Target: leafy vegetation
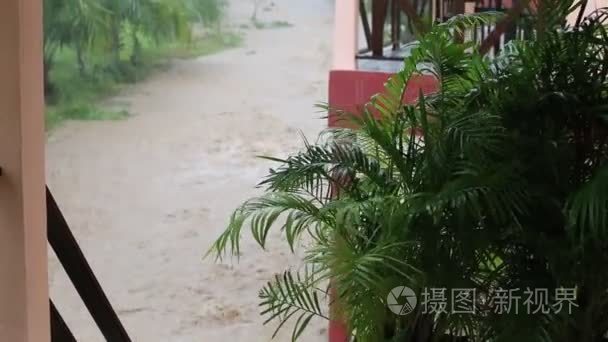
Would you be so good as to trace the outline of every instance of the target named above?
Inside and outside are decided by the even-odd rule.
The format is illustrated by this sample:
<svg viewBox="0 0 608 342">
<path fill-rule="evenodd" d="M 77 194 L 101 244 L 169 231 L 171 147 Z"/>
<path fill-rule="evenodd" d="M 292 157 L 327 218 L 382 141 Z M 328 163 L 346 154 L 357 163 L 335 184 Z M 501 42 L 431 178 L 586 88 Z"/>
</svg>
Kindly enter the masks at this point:
<svg viewBox="0 0 608 342">
<path fill-rule="evenodd" d="M 274 2 L 270 2 L 266 0 L 252 0 L 253 9 L 252 14 L 250 18 L 252 25 L 257 29 L 272 29 L 285 28 L 293 26 L 290 22 L 283 20 L 274 20 L 270 22 L 266 22 L 259 20 L 259 13 L 262 8 L 265 11 L 269 11 L 275 6 Z M 245 29 L 247 27 L 241 26 Z"/>
<path fill-rule="evenodd" d="M 280 28 L 284 28 L 291 27 L 294 25 L 289 22 L 281 20 L 277 20 L 269 22 L 270 23 L 262 22 L 257 20 L 253 22 L 253 26 L 257 29 L 265 29 Z"/>
<path fill-rule="evenodd" d="M 375 96 L 359 116 L 341 115 L 356 123 L 357 129 L 328 129 L 315 144 L 307 142 L 304 150 L 285 159 L 267 158 L 280 164 L 259 184 L 267 189 L 261 197 L 250 199 L 235 211 L 226 230 L 210 251 L 221 259 L 228 254 L 239 256 L 242 230 L 249 227 L 254 238 L 264 249 L 271 229 L 278 226 L 292 251 L 304 244 L 306 268 L 288 271 L 268 283 L 260 292 L 262 314 L 281 329 L 288 320 L 295 322 L 292 338 L 297 339 L 313 317 L 328 318 L 319 300 L 328 296 L 328 280 L 339 304 L 336 308 L 356 342 L 377 341 L 605 341 L 608 328 L 608 273 L 604 272 L 608 257 L 608 33 L 603 25 L 608 13 L 600 11 L 572 26 L 566 26 L 564 18 L 575 6 L 571 3 L 543 20 L 543 30 L 534 41 L 514 41 L 493 61 L 480 55 L 477 47 L 454 38 L 465 28 L 495 20 L 495 14 L 464 16 L 437 25 L 419 41 L 401 71 L 388 80 L 385 93 Z M 421 304 L 408 315 L 394 315 L 387 307 L 387 294 L 398 285 L 412 288 L 420 300 L 428 288 L 438 288 L 453 289 L 475 289 L 479 300 L 473 302 L 475 311 L 460 315 L 451 311 L 428 313 Z M 490 296 L 503 289 L 529 289 L 550 289 L 546 310 L 527 314 L 523 299 L 513 304 L 520 314 L 501 314 Z M 401 104 L 407 84 L 420 74 L 435 76 L 438 91 L 420 96 L 416 104 Z M 572 287 L 576 295 L 570 312 L 551 309 L 558 299 L 552 290 Z"/>
<path fill-rule="evenodd" d="M 210 53 L 238 44 L 240 40 L 239 36 L 219 30 L 224 6 L 224 0 L 65 0 L 44 0 L 44 69 L 45 93 L 48 106 L 47 115 L 47 127 L 51 128 L 65 118 L 95 119 L 124 117 L 125 113 L 110 112 L 98 109 L 94 104 L 101 97 L 115 91 L 121 83 L 140 80 L 158 65 L 160 61 L 170 57 L 184 57 Z M 197 30 L 205 33 L 194 34 Z"/>
</svg>

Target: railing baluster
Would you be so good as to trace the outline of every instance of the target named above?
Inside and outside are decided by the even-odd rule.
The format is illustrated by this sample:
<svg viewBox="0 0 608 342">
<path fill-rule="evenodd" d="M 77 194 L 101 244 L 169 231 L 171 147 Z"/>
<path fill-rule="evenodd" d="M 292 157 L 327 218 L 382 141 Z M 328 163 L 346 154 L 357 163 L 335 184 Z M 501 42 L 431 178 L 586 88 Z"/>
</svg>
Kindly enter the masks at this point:
<svg viewBox="0 0 608 342">
<path fill-rule="evenodd" d="M 372 24 L 371 41 L 371 45 L 372 55 L 379 57 L 383 56 L 384 42 L 384 28 L 387 15 L 388 7 L 388 0 L 373 0 L 372 3 Z"/>
<path fill-rule="evenodd" d="M 59 260 L 98 327 L 108 342 L 130 342 L 131 340 L 111 305 L 82 252 L 55 200 L 47 187 L 46 191 L 47 209 L 47 228 L 48 240 Z"/>
<path fill-rule="evenodd" d="M 359 3 L 359 9 L 366 42 L 368 51 L 369 49 L 370 51 L 372 47 L 371 38 L 371 32 L 368 15 L 364 0 L 360 0 Z"/>
<path fill-rule="evenodd" d="M 49 301 L 50 310 L 51 326 L 51 342 L 76 342 L 76 340 L 69 328 L 56 308 L 53 302 Z"/>
</svg>

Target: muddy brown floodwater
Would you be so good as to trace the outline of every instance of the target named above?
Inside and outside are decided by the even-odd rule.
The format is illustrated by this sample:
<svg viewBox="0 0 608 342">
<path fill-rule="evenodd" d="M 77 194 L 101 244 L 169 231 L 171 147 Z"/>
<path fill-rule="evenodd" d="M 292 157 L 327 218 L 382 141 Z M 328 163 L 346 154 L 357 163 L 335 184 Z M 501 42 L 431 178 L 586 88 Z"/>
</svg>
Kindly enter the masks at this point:
<svg viewBox="0 0 608 342">
<path fill-rule="evenodd" d="M 284 156 L 302 146 L 298 131 L 312 138 L 326 125 L 312 105 L 326 99 L 333 15 L 333 0 L 274 0 L 274 5 L 260 10 L 260 21 L 286 20 L 293 26 L 269 29 L 241 28 L 249 22 L 253 0 L 231 0 L 228 19 L 232 27 L 244 30 L 245 38 L 241 47 L 197 59 L 173 61 L 169 68 L 130 88 L 107 102 L 114 106 L 124 106 L 132 115 L 127 120 L 110 121 L 67 122 L 49 135 L 47 146 L 47 176 L 49 185 L 106 292 L 134 341 L 269 341 L 274 326 L 262 326 L 257 297 L 258 289 L 276 273 L 298 264 L 299 257 L 291 255 L 276 233 L 266 253 L 246 239 L 240 264 L 218 264 L 201 258 L 218 234 L 224 229 L 231 211 L 244 200 L 260 192 L 254 187 L 270 166 L 267 161 L 256 159 L 256 155 Z M 51 254 L 50 263 L 51 296 L 79 341 L 104 341 L 55 258 Z M 316 320 L 301 341 L 326 341 L 326 322 Z M 288 341 L 290 331 L 286 331 L 275 340 Z"/>
</svg>

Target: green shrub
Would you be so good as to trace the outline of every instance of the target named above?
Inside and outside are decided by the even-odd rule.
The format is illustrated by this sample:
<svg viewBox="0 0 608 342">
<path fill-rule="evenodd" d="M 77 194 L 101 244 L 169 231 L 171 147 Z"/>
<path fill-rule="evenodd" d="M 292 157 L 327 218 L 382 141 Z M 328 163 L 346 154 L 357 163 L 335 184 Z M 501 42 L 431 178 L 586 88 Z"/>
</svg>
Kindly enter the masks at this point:
<svg viewBox="0 0 608 342">
<path fill-rule="evenodd" d="M 113 93 L 124 83 L 131 83 L 140 80 L 167 58 L 195 56 L 208 54 L 240 44 L 240 36 L 227 32 L 222 32 L 216 29 L 220 22 L 225 4 L 223 0 L 126 0 L 44 0 L 44 75 L 47 109 L 47 128 L 55 127 L 63 119 L 95 119 L 124 117 L 123 113 L 116 113 L 97 109 L 94 103 L 105 96 Z M 202 35 L 193 35 L 194 22 L 190 19 L 200 20 L 205 27 L 214 26 Z"/>
<path fill-rule="evenodd" d="M 306 268 L 288 271 L 272 280 L 260 291 L 261 309 L 268 322 L 294 321 L 293 339 L 297 339 L 313 317 L 328 317 L 323 307 L 328 279 L 335 291 L 340 313 L 356 341 L 602 341 L 608 329 L 608 272 L 608 168 L 608 36 L 601 16 L 591 17 L 576 27 L 549 27 L 536 41 L 512 43 L 500 57 L 490 60 L 480 55 L 472 44 L 455 42 L 454 35 L 460 30 L 494 20 L 492 14 L 459 17 L 437 26 L 418 42 L 402 71 L 390 78 L 384 94 L 376 96 L 355 121 L 358 129 L 331 129 L 324 133 L 317 144 L 306 143 L 306 149 L 285 159 L 268 158 L 279 163 L 262 182 L 266 194 L 243 203 L 233 214 L 228 227 L 210 251 L 221 258 L 227 253 L 238 256 L 242 229 L 249 227 L 255 240 L 264 248 L 272 226 L 278 226 L 292 250 L 304 244 Z M 387 295 L 396 287 L 409 286 L 421 301 L 430 289 L 447 289 L 446 301 L 454 300 L 452 289 L 475 289 L 476 299 L 470 303 L 472 312 L 427 312 L 428 306 L 418 305 L 408 315 L 393 314 L 387 305 Z M 506 289 L 522 291 L 547 288 L 547 312 L 527 313 L 523 298 L 513 305 L 519 312 L 500 313 L 501 304 L 493 300 Z M 401 105 L 408 82 L 418 74 L 433 75 L 439 84 L 436 93 L 421 95 L 415 104 Z M 556 310 L 563 288 L 571 289 L 575 297 L 570 312 Z"/>
<path fill-rule="evenodd" d="M 188 0 L 188 5 L 191 14 L 191 18 L 200 22 L 209 27 L 218 23 L 219 23 L 223 16 L 227 4 L 226 0 Z"/>
</svg>

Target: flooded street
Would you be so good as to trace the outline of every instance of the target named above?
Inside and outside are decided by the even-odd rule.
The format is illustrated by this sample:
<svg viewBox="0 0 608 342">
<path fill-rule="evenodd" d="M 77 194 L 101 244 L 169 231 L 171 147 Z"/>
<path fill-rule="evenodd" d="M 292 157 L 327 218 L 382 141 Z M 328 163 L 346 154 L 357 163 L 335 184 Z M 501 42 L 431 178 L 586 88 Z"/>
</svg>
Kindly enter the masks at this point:
<svg viewBox="0 0 608 342">
<path fill-rule="evenodd" d="M 218 264 L 201 258 L 225 226 L 232 211 L 244 200 L 260 192 L 254 187 L 271 165 L 268 161 L 256 159 L 257 155 L 284 156 L 302 146 L 299 130 L 312 139 L 325 125 L 313 104 L 326 100 L 328 70 L 330 66 L 333 2 L 329 0 L 274 0 L 274 5 L 260 10 L 259 17 L 262 22 L 286 21 L 292 26 L 257 29 L 251 25 L 252 1 L 231 0 L 227 22 L 245 35 L 242 46 L 213 55 L 194 59 L 173 61 L 167 69 L 128 89 L 108 102 L 125 108 L 132 115 L 125 120 L 107 121 L 68 122 L 49 134 L 47 146 L 47 175 L 48 183 L 99 280 L 134 341 L 269 341 L 275 327 L 263 327 L 259 314 L 257 293 L 260 287 L 278 272 L 298 263 L 298 257 L 291 255 L 285 243 L 274 243 L 267 252 L 261 251 L 247 235 L 240 264 Z M 50 276 L 51 296 L 77 338 L 82 341 L 104 341 L 56 259 L 51 255 Z M 311 325 L 302 341 L 326 341 L 326 322 L 318 320 Z M 288 341 L 291 332 L 287 328 L 276 341 Z"/>
</svg>

